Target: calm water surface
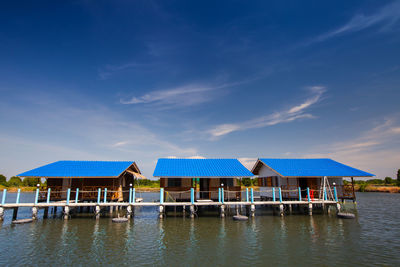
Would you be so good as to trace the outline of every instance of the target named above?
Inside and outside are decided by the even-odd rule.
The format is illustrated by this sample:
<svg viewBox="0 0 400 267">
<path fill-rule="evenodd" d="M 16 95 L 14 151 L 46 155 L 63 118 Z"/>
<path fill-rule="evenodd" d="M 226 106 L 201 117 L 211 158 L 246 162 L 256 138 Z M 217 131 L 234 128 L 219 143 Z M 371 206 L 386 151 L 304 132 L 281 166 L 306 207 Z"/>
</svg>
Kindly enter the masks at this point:
<svg viewBox="0 0 400 267">
<path fill-rule="evenodd" d="M 282 218 L 265 214 L 258 214 L 255 218 L 245 222 L 234 222 L 230 216 L 224 219 L 214 216 L 203 216 L 192 220 L 181 216 L 158 220 L 156 208 L 144 208 L 136 210 L 135 218 L 128 224 L 113 224 L 109 218 L 103 218 L 97 221 L 88 215 L 65 221 L 59 218 L 41 219 L 31 224 L 21 225 L 10 225 L 12 211 L 7 211 L 5 221 L 0 226 L 0 266 L 27 265 L 39 266 L 48 265 L 98 265 L 171 266 L 336 266 L 400 266 L 400 194 L 370 193 L 358 193 L 358 216 L 356 220 L 341 220 L 332 215 L 289 215 Z M 19 219 L 31 216 L 30 209 L 22 209 L 19 213 Z M 33 200 L 33 194 L 23 194 L 22 201 Z M 7 199 L 12 203 L 15 194 L 7 194 Z"/>
</svg>

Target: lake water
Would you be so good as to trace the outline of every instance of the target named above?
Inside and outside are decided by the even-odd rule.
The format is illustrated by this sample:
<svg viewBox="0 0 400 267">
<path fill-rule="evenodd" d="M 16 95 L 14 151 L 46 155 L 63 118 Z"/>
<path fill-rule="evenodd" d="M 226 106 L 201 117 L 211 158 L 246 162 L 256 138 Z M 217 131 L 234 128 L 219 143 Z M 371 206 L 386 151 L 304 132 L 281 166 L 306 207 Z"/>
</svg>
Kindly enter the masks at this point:
<svg viewBox="0 0 400 267">
<path fill-rule="evenodd" d="M 216 216 L 201 216 L 194 219 L 180 217 L 168 217 L 159 221 L 156 208 L 144 208 L 136 210 L 135 218 L 129 223 L 121 224 L 112 223 L 110 218 L 93 219 L 89 216 L 83 216 L 64 221 L 59 217 L 39 220 L 31 224 L 19 225 L 11 225 L 12 210 L 7 211 L 5 220 L 0 226 L 0 266 L 29 265 L 35 266 L 56 265 L 94 265 L 103 264 L 143 266 L 358 266 L 362 265 L 375 266 L 400 266 L 400 194 L 372 193 L 357 193 L 358 213 L 356 220 L 346 220 L 338 219 L 333 215 L 289 215 L 282 217 L 265 214 L 257 214 L 255 218 L 244 222 L 234 222 L 230 216 L 223 219 Z M 28 218 L 31 214 L 30 209 L 21 209 L 18 218 Z M 22 201 L 33 200 L 33 194 L 23 194 Z M 6 199 L 15 199 L 15 194 L 8 193 Z"/>
</svg>

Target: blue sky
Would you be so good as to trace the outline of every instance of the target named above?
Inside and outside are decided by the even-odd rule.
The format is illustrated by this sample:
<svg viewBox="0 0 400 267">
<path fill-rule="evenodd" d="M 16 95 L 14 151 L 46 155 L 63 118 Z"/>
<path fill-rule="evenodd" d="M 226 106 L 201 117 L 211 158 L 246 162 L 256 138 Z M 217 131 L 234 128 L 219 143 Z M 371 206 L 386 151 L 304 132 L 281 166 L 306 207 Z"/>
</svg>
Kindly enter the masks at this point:
<svg viewBox="0 0 400 267">
<path fill-rule="evenodd" d="M 400 165 L 400 1 L 394 1 L 171 1 L 10 1 L 1 5 L 0 17 L 0 172 L 8 176 L 57 160 L 135 160 L 146 176 L 151 177 L 158 157 L 238 157 L 248 166 L 257 157 L 329 157 L 380 176 L 394 176 Z"/>
</svg>

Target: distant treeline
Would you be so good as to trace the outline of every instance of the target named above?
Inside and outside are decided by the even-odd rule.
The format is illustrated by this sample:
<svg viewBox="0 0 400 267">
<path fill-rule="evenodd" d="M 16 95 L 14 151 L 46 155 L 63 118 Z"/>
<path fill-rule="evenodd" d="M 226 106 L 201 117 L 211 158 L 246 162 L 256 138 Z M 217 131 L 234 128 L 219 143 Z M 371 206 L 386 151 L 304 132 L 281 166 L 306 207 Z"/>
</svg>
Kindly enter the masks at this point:
<svg viewBox="0 0 400 267">
<path fill-rule="evenodd" d="M 40 178 L 24 178 L 23 180 L 19 177 L 15 176 L 11 177 L 8 181 L 7 179 L 4 175 L 0 174 L 0 186 L 9 187 L 22 187 L 20 186 L 29 187 L 34 187 L 38 184 L 40 184 L 42 186 L 46 184 L 47 183 L 42 183 Z"/>
</svg>

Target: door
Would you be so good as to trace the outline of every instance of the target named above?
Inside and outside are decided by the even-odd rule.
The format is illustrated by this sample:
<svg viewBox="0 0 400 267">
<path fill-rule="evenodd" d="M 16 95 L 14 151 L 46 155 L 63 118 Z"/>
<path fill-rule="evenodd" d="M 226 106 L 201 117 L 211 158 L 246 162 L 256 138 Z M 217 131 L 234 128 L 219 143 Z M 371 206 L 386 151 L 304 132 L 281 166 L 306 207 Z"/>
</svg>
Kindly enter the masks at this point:
<svg viewBox="0 0 400 267">
<path fill-rule="evenodd" d="M 209 186 L 210 182 L 209 178 L 204 178 L 200 179 L 200 199 L 210 199 L 210 192 Z"/>
</svg>

